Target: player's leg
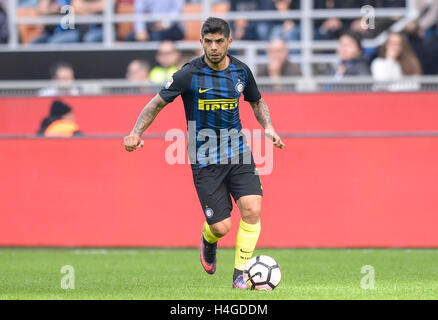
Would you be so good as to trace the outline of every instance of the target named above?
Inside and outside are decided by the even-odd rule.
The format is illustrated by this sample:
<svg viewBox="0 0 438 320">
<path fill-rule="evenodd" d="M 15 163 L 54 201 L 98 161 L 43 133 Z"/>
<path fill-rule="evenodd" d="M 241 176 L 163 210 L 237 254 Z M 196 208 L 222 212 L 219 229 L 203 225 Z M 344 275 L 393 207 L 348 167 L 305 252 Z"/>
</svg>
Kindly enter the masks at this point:
<svg viewBox="0 0 438 320">
<path fill-rule="evenodd" d="M 236 202 L 241 213 L 241 220 L 236 238 L 234 271 L 233 276 L 233 286 L 237 288 L 246 289 L 246 285 L 243 280 L 243 270 L 246 262 L 250 260 L 256 247 L 257 242 L 261 231 L 261 227 L 260 218 L 261 212 L 262 196 L 258 195 L 250 195 L 239 198 Z"/>
<path fill-rule="evenodd" d="M 202 229 L 201 249 L 200 258 L 201 263 L 204 269 L 207 273 L 212 274 L 216 271 L 216 258 L 217 244 L 218 240 L 227 234 L 231 228 L 231 223 L 230 214 L 232 207 L 231 199 L 225 183 L 226 172 L 220 166 L 211 166 L 194 171 L 194 180 L 199 199 L 206 219 Z"/>
<path fill-rule="evenodd" d="M 246 288 L 242 275 L 245 263 L 251 258 L 256 246 L 261 230 L 260 218 L 263 192 L 260 178 L 257 172 L 253 159 L 251 164 L 239 164 L 234 166 L 227 179 L 227 185 L 241 212 L 241 219 L 236 239 L 235 254 L 235 261 L 233 277 L 233 287 L 244 289 Z"/>
</svg>

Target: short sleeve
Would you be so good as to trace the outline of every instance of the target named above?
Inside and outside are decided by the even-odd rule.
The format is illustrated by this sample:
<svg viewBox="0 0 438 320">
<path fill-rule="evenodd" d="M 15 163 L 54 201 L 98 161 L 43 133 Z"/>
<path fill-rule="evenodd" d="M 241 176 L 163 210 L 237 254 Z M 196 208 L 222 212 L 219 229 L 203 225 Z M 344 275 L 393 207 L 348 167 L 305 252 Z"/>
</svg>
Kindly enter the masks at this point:
<svg viewBox="0 0 438 320">
<path fill-rule="evenodd" d="M 169 103 L 174 101 L 177 96 L 182 94 L 186 91 L 189 90 L 191 82 L 192 74 L 187 67 L 183 67 L 183 68 L 174 73 L 172 77 L 160 91 L 159 94 L 163 100 Z"/>
<path fill-rule="evenodd" d="M 261 95 L 257 86 L 256 82 L 252 73 L 250 69 L 246 66 L 245 66 L 244 70 L 246 71 L 247 77 L 245 88 L 243 92 L 244 98 L 245 101 L 250 102 L 256 102 L 260 100 L 261 99 Z"/>
</svg>

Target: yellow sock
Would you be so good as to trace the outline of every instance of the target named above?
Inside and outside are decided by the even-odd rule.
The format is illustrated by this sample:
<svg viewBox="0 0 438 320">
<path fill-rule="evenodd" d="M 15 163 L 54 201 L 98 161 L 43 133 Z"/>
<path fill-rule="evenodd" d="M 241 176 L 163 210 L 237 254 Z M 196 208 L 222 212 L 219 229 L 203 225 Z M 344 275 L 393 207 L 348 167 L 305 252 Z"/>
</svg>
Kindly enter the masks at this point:
<svg viewBox="0 0 438 320">
<path fill-rule="evenodd" d="M 204 237 L 205 240 L 211 244 L 212 244 L 216 243 L 219 239 L 219 237 L 215 236 L 212 232 L 207 222 L 204 222 L 203 228 L 203 232 L 202 233 Z"/>
<path fill-rule="evenodd" d="M 236 239 L 235 254 L 235 262 L 234 267 L 239 270 L 243 270 L 245 265 L 248 260 L 250 260 L 255 249 L 261 230 L 261 225 L 260 221 L 256 224 L 249 224 L 245 222 L 241 219 L 239 228 Z"/>
</svg>

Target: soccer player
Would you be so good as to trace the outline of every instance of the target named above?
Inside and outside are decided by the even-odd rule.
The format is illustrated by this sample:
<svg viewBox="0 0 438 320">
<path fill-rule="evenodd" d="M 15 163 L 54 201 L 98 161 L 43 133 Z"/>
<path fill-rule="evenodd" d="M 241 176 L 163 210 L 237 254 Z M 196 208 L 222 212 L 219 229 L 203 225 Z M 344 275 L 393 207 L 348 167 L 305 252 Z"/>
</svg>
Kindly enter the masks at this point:
<svg viewBox="0 0 438 320">
<path fill-rule="evenodd" d="M 256 118 L 265 130 L 265 136 L 272 140 L 275 147 L 281 148 L 285 146 L 273 127 L 268 106 L 262 98 L 250 69 L 242 62 L 226 53 L 232 41 L 229 24 L 222 19 L 210 17 L 202 25 L 200 41 L 205 54 L 184 65 L 165 86 L 143 109 L 134 128 L 124 139 L 125 150 L 131 152 L 144 145 L 141 135 L 151 124 L 159 112 L 169 103 L 173 102 L 177 96 L 182 95 L 189 131 L 189 151 L 195 187 L 206 219 L 202 231 L 200 260 L 203 267 L 207 273 L 212 274 L 216 271 L 216 256 L 217 242 L 231 230 L 231 224 L 232 196 L 241 213 L 240 224 L 236 239 L 233 281 L 232 288 L 247 289 L 242 275 L 245 263 L 252 257 L 261 229 L 260 218 L 263 191 L 251 152 L 241 132 L 242 127 L 239 114 L 239 99 L 242 93 L 253 109 Z M 191 146 L 195 148 L 196 155 L 190 153 Z"/>
</svg>

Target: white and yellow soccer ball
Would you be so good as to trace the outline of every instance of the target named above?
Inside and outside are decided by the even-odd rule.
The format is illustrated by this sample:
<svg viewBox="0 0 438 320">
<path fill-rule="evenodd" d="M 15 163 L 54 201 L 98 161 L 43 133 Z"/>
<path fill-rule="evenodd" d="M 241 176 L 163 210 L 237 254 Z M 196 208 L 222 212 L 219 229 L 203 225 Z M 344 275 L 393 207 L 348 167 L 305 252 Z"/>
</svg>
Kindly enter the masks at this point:
<svg viewBox="0 0 438 320">
<path fill-rule="evenodd" d="M 248 288 L 254 290 L 265 290 L 269 291 L 275 289 L 280 282 L 281 278 L 281 271 L 279 266 L 277 262 L 271 257 L 262 255 L 251 258 L 245 265 L 243 272 L 243 276 Z"/>
</svg>

